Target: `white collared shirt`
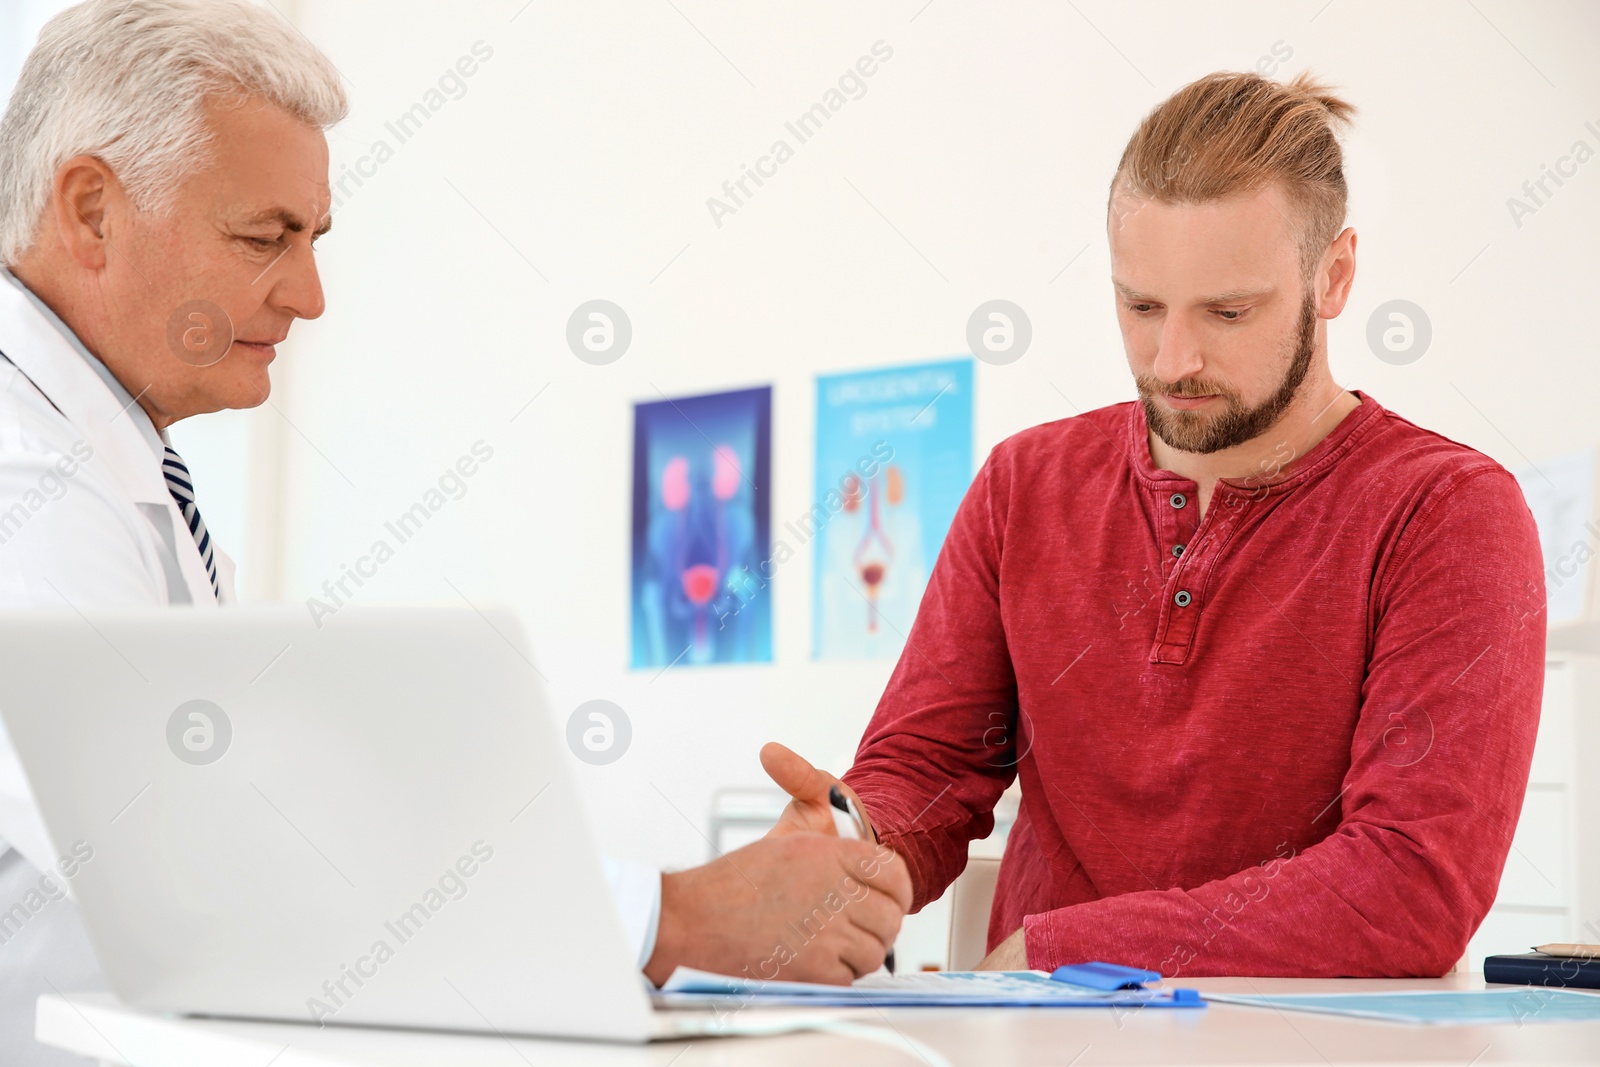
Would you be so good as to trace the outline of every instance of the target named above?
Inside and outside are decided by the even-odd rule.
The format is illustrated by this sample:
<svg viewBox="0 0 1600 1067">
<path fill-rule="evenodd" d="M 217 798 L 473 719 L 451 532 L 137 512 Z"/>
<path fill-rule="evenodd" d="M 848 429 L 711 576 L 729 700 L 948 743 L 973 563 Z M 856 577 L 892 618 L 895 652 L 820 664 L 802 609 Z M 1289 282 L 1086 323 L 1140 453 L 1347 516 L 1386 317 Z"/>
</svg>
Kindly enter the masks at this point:
<svg viewBox="0 0 1600 1067">
<path fill-rule="evenodd" d="M 164 458 L 164 448 L 171 443 L 165 432 L 156 430 L 147 413 L 136 403 L 135 399 L 102 362 L 92 354 L 77 336 L 42 299 L 4 267 L 0 265 L 0 277 L 12 284 L 60 334 L 105 384 L 117 399 L 126 415 L 149 445 L 159 464 Z"/>
</svg>

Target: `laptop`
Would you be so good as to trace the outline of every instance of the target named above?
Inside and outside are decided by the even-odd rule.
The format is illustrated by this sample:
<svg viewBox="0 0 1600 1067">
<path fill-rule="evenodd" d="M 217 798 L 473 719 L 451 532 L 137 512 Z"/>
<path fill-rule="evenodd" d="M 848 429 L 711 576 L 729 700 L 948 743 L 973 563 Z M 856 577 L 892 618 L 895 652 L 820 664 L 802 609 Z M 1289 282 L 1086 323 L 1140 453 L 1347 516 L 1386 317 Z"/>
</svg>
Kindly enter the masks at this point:
<svg viewBox="0 0 1600 1067">
<path fill-rule="evenodd" d="M 394 1026 L 625 1041 L 797 1028 L 756 1011 L 729 1014 L 655 1010 L 612 902 L 562 742 L 515 615 L 499 610 L 346 607 L 318 624 L 303 607 L 271 606 L 208 612 L 160 609 L 107 613 L 0 613 L 0 708 L 59 856 L 72 858 L 69 883 L 110 986 L 123 1003 L 149 1011 L 338 1025 Z"/>
</svg>

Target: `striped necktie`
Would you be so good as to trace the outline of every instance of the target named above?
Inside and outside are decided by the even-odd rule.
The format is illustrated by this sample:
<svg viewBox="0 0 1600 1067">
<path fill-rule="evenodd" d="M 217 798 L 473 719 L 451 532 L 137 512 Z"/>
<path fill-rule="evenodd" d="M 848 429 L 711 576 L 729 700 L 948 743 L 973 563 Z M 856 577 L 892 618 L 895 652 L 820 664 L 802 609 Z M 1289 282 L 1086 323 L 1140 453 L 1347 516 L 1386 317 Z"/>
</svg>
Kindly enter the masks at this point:
<svg viewBox="0 0 1600 1067">
<path fill-rule="evenodd" d="M 169 446 L 165 448 L 163 471 L 170 493 L 178 505 L 192 535 L 196 542 L 215 594 L 220 601 L 220 590 L 211 539 L 196 504 L 190 472 L 178 453 Z"/>
</svg>

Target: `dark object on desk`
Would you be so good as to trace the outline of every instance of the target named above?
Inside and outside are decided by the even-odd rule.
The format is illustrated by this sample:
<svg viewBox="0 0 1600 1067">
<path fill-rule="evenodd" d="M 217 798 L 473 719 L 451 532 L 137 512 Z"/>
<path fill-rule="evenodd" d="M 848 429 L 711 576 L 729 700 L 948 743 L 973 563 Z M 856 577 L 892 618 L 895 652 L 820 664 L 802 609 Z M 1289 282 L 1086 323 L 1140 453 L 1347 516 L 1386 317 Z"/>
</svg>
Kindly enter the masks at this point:
<svg viewBox="0 0 1600 1067">
<path fill-rule="evenodd" d="M 1486 983 L 1494 983 L 1600 989 L 1600 960 L 1558 956 L 1535 952 L 1526 954 L 1493 956 L 1485 958 L 1483 971 Z"/>
</svg>

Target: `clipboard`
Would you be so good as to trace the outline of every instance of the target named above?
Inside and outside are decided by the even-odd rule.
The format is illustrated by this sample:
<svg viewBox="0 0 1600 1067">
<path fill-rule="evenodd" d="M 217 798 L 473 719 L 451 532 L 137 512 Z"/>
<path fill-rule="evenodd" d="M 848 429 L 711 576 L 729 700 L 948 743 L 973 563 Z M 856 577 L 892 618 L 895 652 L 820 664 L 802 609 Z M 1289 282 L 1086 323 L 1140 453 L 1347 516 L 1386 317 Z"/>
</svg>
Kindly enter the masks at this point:
<svg viewBox="0 0 1600 1067">
<path fill-rule="evenodd" d="M 1159 974 L 1099 962 L 1059 968 L 1056 972 L 1030 971 L 928 972 L 895 976 L 881 973 L 867 976 L 848 986 L 738 978 L 679 967 L 652 999 L 658 1008 L 699 1008 L 726 1007 L 731 1001 L 758 1006 L 870 1007 L 1085 1007 L 1205 1009 L 1206 1004 L 1197 989 L 1149 989 L 1144 983 L 1159 980 Z"/>
</svg>

